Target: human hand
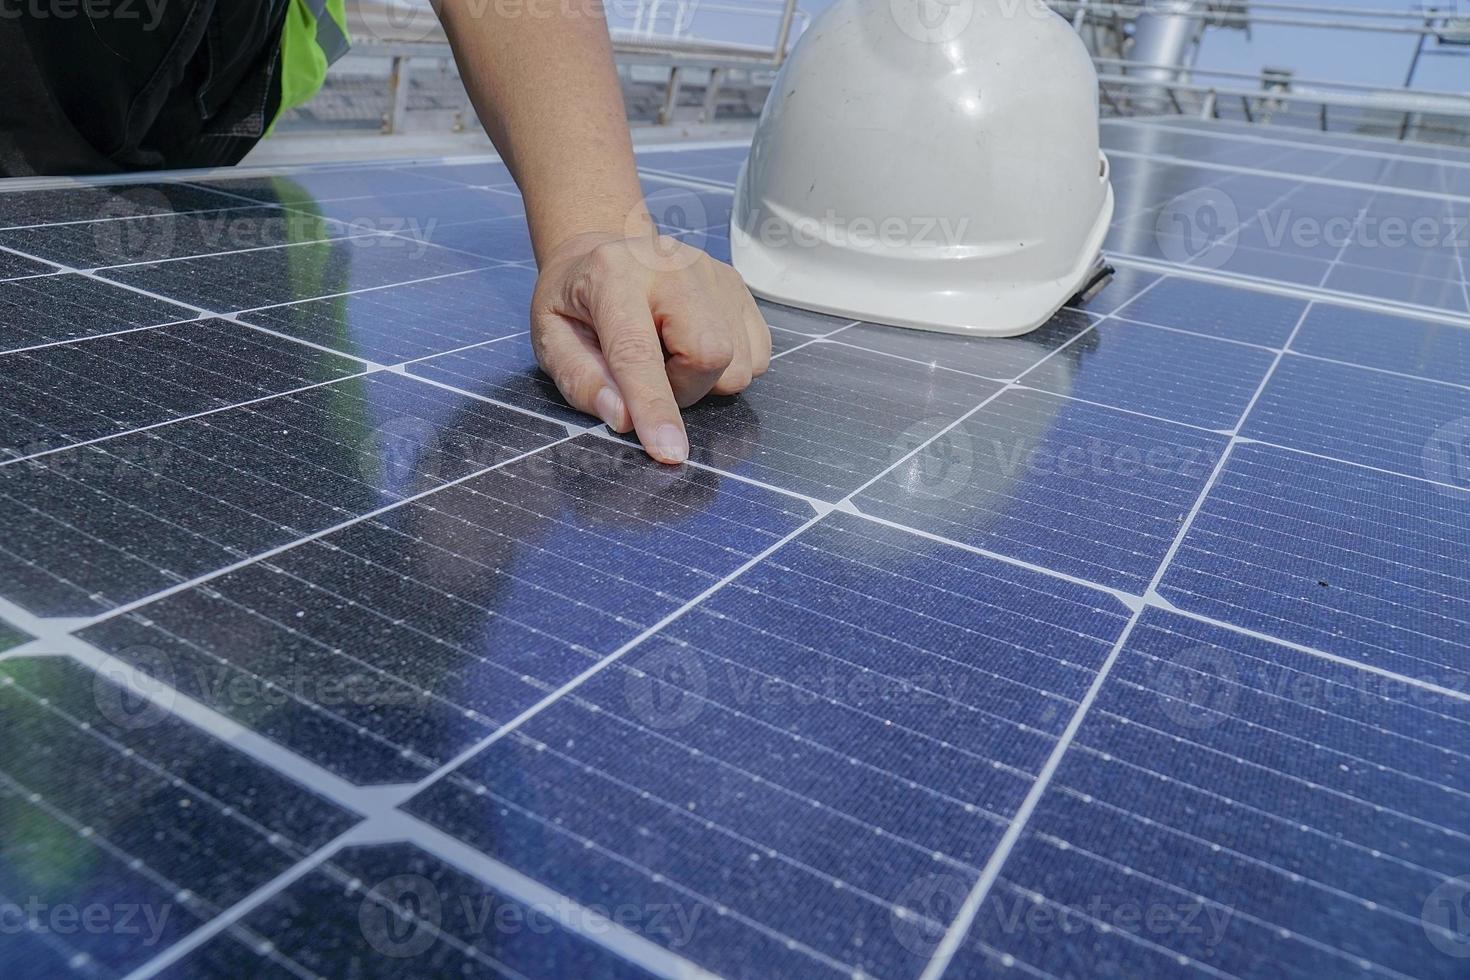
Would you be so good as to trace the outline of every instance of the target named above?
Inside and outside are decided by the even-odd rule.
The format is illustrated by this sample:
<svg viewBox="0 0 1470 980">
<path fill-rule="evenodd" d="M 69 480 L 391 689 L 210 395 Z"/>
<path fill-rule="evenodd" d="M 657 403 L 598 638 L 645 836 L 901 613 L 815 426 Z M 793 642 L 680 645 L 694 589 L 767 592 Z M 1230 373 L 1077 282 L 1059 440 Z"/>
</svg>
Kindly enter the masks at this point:
<svg viewBox="0 0 1470 980">
<path fill-rule="evenodd" d="M 576 236 L 551 251 L 544 259 L 532 302 L 531 337 L 537 359 L 571 406 L 600 418 L 620 434 L 634 429 L 650 457 L 674 465 L 687 460 L 690 448 L 680 412 L 710 394 L 735 395 L 768 369 L 771 352 L 770 331 L 736 270 L 675 239 L 650 234 L 624 235 L 595 233 Z"/>
</svg>

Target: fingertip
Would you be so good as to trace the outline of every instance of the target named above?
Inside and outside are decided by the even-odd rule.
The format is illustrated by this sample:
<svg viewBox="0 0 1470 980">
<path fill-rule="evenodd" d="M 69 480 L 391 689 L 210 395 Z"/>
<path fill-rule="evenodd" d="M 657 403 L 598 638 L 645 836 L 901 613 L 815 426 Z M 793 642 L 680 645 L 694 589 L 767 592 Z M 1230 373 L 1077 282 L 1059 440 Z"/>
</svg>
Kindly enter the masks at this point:
<svg viewBox="0 0 1470 980">
<path fill-rule="evenodd" d="M 671 423 L 663 423 L 654 430 L 652 437 L 644 442 L 646 450 L 657 461 L 672 465 L 682 464 L 689 459 L 689 444 L 687 436 L 680 427 Z"/>
</svg>

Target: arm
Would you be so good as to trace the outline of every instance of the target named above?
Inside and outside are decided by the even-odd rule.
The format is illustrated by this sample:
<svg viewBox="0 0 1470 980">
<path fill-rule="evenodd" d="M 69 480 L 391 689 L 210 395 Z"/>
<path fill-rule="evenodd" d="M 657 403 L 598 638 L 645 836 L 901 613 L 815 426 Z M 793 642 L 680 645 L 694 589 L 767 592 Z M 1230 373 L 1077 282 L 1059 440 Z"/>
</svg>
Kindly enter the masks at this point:
<svg viewBox="0 0 1470 980">
<path fill-rule="evenodd" d="M 676 240 L 658 236 L 644 206 L 605 20 L 598 0 L 434 0 L 479 115 L 521 189 L 540 273 L 531 310 L 532 341 L 539 361 L 571 405 L 601 418 L 619 433 L 634 429 L 651 456 L 672 464 L 688 458 L 688 442 L 679 411 L 711 393 L 733 395 L 770 364 L 770 332 L 735 270 Z"/>
</svg>

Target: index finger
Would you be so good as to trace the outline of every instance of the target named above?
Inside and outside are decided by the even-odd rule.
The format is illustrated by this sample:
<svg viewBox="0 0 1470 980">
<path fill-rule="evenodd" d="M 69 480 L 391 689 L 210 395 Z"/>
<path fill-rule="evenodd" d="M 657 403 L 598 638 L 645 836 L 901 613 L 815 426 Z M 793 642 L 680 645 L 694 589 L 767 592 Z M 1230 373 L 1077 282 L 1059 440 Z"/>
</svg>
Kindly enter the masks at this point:
<svg viewBox="0 0 1470 980">
<path fill-rule="evenodd" d="M 627 280 L 614 277 L 598 281 L 588 304 L 595 332 L 607 363 L 627 406 L 640 441 L 650 455 L 661 462 L 676 464 L 687 460 L 689 452 L 688 440 L 666 369 L 661 341 L 654 323 L 647 295 Z"/>
</svg>

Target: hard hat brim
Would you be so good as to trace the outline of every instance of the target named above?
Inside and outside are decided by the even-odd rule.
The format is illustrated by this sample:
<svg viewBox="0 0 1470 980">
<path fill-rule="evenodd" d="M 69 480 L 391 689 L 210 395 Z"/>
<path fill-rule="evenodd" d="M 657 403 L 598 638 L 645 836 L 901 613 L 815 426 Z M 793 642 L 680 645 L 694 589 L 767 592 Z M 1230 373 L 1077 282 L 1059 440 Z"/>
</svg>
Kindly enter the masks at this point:
<svg viewBox="0 0 1470 980">
<path fill-rule="evenodd" d="M 890 265 L 891 275 L 876 274 L 868 267 L 859 274 L 842 266 L 839 258 L 830 266 L 803 255 L 804 261 L 792 261 L 791 247 L 771 248 L 754 239 L 732 218 L 730 233 L 732 261 L 754 295 L 786 305 L 849 319 L 912 329 L 994 338 L 1020 336 L 1041 327 L 1092 280 L 1114 213 L 1114 196 L 1109 185 L 1103 205 L 1075 268 L 1062 278 L 1035 282 L 997 283 L 969 273 L 964 261 L 954 261 L 953 274 L 941 289 L 933 287 L 933 274 L 918 275 L 905 262 Z"/>
</svg>

